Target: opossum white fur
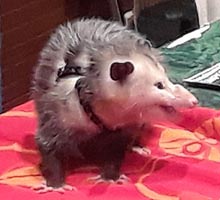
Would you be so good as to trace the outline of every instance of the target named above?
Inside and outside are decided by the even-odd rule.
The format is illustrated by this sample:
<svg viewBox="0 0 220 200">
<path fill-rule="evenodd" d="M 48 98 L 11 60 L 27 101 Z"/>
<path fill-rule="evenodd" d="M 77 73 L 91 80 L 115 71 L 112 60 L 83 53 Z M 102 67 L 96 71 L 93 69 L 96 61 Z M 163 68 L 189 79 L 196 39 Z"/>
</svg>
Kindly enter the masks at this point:
<svg viewBox="0 0 220 200">
<path fill-rule="evenodd" d="M 152 49 L 142 36 L 132 31 L 127 29 L 116 22 L 105 21 L 100 19 L 82 19 L 59 26 L 51 36 L 48 42 L 41 52 L 39 60 L 34 77 L 34 99 L 39 118 L 39 124 L 36 139 L 42 158 L 41 171 L 47 181 L 47 186 L 60 187 L 64 182 L 65 173 L 67 163 L 76 159 L 83 160 L 89 159 L 92 163 L 93 158 L 98 163 L 103 171 L 101 176 L 105 179 L 115 179 L 119 178 L 119 171 L 127 146 L 132 145 L 133 137 L 131 132 L 140 131 L 138 128 L 140 124 L 146 123 L 155 119 L 159 116 L 167 117 L 174 114 L 180 107 L 192 107 L 197 104 L 197 100 L 191 93 L 181 86 L 172 84 L 167 77 L 165 70 L 160 61 L 160 54 L 154 49 Z M 107 134 L 103 133 L 100 129 L 90 118 L 83 108 L 79 101 L 79 97 L 75 87 L 77 81 L 84 77 L 89 85 L 88 91 L 92 94 L 92 100 L 89 102 L 94 112 L 101 120 L 112 132 Z M 68 65 L 80 66 L 85 73 L 77 76 L 73 75 L 62 78 L 57 81 L 57 75 L 60 68 L 65 67 L 68 62 Z M 127 62 L 132 70 L 121 80 L 117 80 L 113 79 L 110 73 L 115 63 L 123 66 Z M 104 147 L 108 148 L 114 145 L 114 150 L 111 152 Z M 92 153 L 88 154 L 88 150 L 100 156 L 95 157 Z M 121 75 L 116 69 L 116 75 Z M 122 127 L 119 132 L 117 127 Z M 121 158 L 115 159 L 116 155 Z M 99 159 L 106 158 L 101 161 Z"/>
</svg>

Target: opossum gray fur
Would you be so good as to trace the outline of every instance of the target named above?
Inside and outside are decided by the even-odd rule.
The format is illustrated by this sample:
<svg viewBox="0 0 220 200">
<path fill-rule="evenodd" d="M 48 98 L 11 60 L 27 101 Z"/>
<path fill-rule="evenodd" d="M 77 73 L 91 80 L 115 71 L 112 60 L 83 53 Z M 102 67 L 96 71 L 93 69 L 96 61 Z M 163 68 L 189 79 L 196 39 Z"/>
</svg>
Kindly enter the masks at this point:
<svg viewBox="0 0 220 200">
<path fill-rule="evenodd" d="M 145 124 L 160 116 L 168 116 L 173 114 L 181 107 L 193 107 L 197 102 L 196 98 L 189 92 L 181 86 L 174 85 L 168 80 L 164 68 L 160 62 L 160 54 L 150 47 L 149 43 L 139 34 L 127 29 L 116 22 L 105 21 L 100 19 L 81 19 L 59 26 L 51 36 L 49 40 L 41 52 L 34 77 L 34 90 L 33 94 L 39 121 L 36 137 L 37 144 L 42 157 L 41 166 L 41 171 L 47 182 L 47 186 L 60 187 L 64 184 L 66 171 L 70 166 L 74 168 L 80 163 L 88 163 L 97 164 L 101 170 L 101 177 L 106 180 L 117 180 L 120 176 L 120 166 L 126 153 L 132 146 L 137 145 L 142 134 L 142 130 Z M 59 77 L 60 70 L 65 70 L 72 66 L 78 72 L 68 76 Z"/>
</svg>

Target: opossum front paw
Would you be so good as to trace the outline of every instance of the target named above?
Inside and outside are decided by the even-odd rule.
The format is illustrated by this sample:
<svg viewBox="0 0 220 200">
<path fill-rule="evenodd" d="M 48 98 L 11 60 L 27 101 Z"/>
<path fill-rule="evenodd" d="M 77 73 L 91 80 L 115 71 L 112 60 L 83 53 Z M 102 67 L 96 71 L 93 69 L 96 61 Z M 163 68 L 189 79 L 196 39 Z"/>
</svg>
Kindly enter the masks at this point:
<svg viewBox="0 0 220 200">
<path fill-rule="evenodd" d="M 147 157 L 151 154 L 151 150 L 145 147 L 134 146 L 133 148 L 132 146 L 132 151 L 138 153 L 140 155 L 145 156 L 143 157 Z"/>
<path fill-rule="evenodd" d="M 117 180 L 111 179 L 107 179 L 105 178 L 101 175 L 100 175 L 93 177 L 88 178 L 88 182 L 89 181 L 95 182 L 95 184 L 106 183 L 111 183 L 122 184 L 126 183 L 130 181 L 130 178 L 123 174 L 122 175 L 121 174 Z"/>
<path fill-rule="evenodd" d="M 130 178 L 123 174 L 121 174 L 118 180 L 115 181 L 115 183 L 119 184 L 123 184 L 131 181 Z"/>
<path fill-rule="evenodd" d="M 34 190 L 38 193 L 42 194 L 44 193 L 53 192 L 57 192 L 62 194 L 66 191 L 77 191 L 76 187 L 74 187 L 70 185 L 64 184 L 63 186 L 56 188 L 51 186 L 47 186 L 47 185 L 44 181 L 43 183 L 37 186 L 32 188 Z"/>
</svg>

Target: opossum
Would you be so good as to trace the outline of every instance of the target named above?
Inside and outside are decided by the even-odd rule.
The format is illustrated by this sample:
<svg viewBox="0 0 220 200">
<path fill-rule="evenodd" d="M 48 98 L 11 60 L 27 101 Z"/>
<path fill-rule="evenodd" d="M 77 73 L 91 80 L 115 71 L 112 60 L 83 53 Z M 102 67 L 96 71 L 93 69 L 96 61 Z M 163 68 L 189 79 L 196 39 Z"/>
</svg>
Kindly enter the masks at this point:
<svg viewBox="0 0 220 200">
<path fill-rule="evenodd" d="M 176 114 L 179 108 L 186 107 L 194 107 L 198 102 L 195 96 L 183 87 L 170 82 L 162 63 L 160 53 L 151 47 L 147 41 L 139 34 L 115 22 L 98 19 L 78 19 L 59 26 L 53 33 L 40 54 L 33 81 L 33 97 L 38 115 L 38 127 L 36 135 L 36 141 L 41 157 L 40 169 L 46 181 L 46 187 L 59 188 L 64 186 L 67 169 L 78 167 L 82 164 L 95 164 L 101 168 L 101 178 L 106 181 L 111 180 L 115 181 L 120 180 L 120 167 L 127 151 L 138 145 L 145 129 L 150 122 L 160 116 L 168 117 Z"/>
</svg>

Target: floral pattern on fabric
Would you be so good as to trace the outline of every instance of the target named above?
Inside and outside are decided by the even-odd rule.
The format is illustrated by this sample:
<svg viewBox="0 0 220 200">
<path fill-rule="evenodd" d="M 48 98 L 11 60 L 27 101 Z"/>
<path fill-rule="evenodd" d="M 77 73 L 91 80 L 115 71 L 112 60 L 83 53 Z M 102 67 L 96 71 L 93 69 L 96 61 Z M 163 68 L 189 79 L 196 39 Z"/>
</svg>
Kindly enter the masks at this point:
<svg viewBox="0 0 220 200">
<path fill-rule="evenodd" d="M 220 193 L 219 187 L 220 183 L 220 145 L 219 141 L 220 123 L 220 112 L 216 110 L 207 108 L 197 108 L 184 111 L 182 121 L 178 124 L 171 124 L 155 125 L 150 137 L 146 139 L 146 147 L 152 150 L 152 154 L 147 157 L 140 156 L 135 153 L 128 153 L 122 167 L 122 173 L 126 174 L 131 180 L 123 185 L 111 184 L 94 184 L 94 182 L 88 181 L 88 178 L 97 175 L 99 171 L 97 167 L 91 166 L 80 168 L 67 176 L 66 182 L 71 185 L 76 186 L 78 190 L 66 192 L 60 196 L 61 194 L 54 192 L 43 194 L 38 194 L 31 188 L 38 185 L 44 180 L 38 168 L 40 157 L 34 142 L 34 136 L 36 129 L 36 116 L 34 109 L 33 102 L 31 101 L 0 115 L 0 187 L 1 195 L 4 200 L 15 199 L 49 199 L 80 199 L 84 200 L 91 199 L 123 199 L 176 200 L 199 200 L 220 199 Z"/>
</svg>

